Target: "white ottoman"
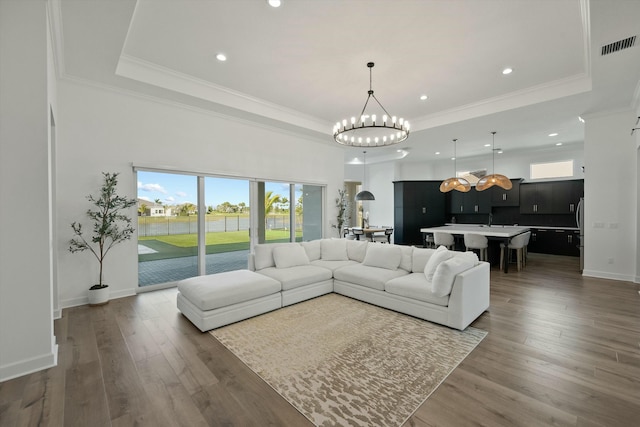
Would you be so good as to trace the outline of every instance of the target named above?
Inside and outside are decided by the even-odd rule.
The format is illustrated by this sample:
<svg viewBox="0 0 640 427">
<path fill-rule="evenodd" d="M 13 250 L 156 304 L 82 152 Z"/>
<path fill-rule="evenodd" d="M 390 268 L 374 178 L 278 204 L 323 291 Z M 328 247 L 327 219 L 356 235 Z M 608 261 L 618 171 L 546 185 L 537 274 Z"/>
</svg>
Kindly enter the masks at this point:
<svg viewBox="0 0 640 427">
<path fill-rule="evenodd" d="M 195 277 L 178 281 L 177 307 L 191 322 L 203 332 L 274 310 L 282 307 L 281 290 L 281 283 L 275 279 L 247 270 L 234 271 Z"/>
</svg>

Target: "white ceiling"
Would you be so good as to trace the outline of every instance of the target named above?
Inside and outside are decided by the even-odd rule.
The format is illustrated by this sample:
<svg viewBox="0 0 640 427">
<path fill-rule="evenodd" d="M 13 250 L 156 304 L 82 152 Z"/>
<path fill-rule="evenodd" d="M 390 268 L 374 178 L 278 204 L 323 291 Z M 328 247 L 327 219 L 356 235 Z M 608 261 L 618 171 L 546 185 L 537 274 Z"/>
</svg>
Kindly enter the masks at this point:
<svg viewBox="0 0 640 427">
<path fill-rule="evenodd" d="M 373 61 L 373 90 L 388 112 L 410 120 L 413 134 L 399 146 L 370 149 L 367 159 L 387 158 L 399 148 L 408 149 L 410 161 L 434 159 L 434 151 L 451 152 L 450 140 L 458 137 L 458 157 L 487 154 L 491 130 L 497 130 L 496 145 L 506 150 L 529 150 L 562 142 L 569 145 L 583 142 L 584 129 L 577 116 L 638 105 L 640 72 L 640 46 L 601 57 L 600 46 L 640 33 L 640 0 L 285 0 L 279 9 L 269 7 L 266 0 L 52 0 L 60 75 L 139 92 L 296 131 L 328 144 L 335 144 L 330 133 L 336 120 L 360 114 L 370 86 L 366 62 Z M 345 149 L 345 161 L 362 150 Z M 215 60 L 218 52 L 228 55 L 226 63 Z M 505 66 L 515 70 L 505 77 L 501 72 Z M 428 94 L 427 101 L 418 100 L 421 94 Z"/>
</svg>

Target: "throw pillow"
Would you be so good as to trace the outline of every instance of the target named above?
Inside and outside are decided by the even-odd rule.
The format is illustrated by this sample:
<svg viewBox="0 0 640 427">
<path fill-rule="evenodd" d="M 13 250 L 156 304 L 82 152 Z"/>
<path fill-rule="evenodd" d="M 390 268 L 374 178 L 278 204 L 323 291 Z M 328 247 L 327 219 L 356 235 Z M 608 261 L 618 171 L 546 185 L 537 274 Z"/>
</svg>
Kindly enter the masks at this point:
<svg viewBox="0 0 640 427">
<path fill-rule="evenodd" d="M 478 262 L 478 258 L 476 254 L 472 252 L 464 252 L 440 263 L 437 267 L 431 283 L 431 290 L 433 294 L 439 297 L 443 297 L 450 294 L 457 274 L 461 273 L 475 266 Z"/>
<path fill-rule="evenodd" d="M 314 261 L 321 258 L 321 240 L 312 240 L 314 241 L 301 242 L 300 244 L 305 250 L 310 261 Z"/>
<path fill-rule="evenodd" d="M 368 241 L 364 240 L 363 241 L 351 240 L 347 240 L 347 250 L 348 258 L 355 261 L 359 262 L 363 262 L 367 251 L 367 247 Z"/>
<path fill-rule="evenodd" d="M 399 266 L 402 259 L 402 254 L 400 246 L 379 244 L 371 244 L 367 246 L 366 256 L 363 261 L 363 265 L 377 267 L 392 270 L 396 270 Z"/>
<path fill-rule="evenodd" d="M 278 246 L 273 249 L 273 256 L 276 268 L 285 268 L 303 265 L 308 265 L 310 262 L 306 252 L 304 248 L 298 244 L 293 243 L 285 246 Z"/>
<path fill-rule="evenodd" d="M 439 246 L 431 256 L 427 262 L 425 266 L 424 273 L 427 281 L 430 285 L 431 283 L 437 267 L 441 262 L 446 260 L 450 258 L 451 256 L 448 249 L 444 246 Z"/>
<path fill-rule="evenodd" d="M 346 239 L 321 239 L 321 259 L 325 260 L 336 261 L 347 261 L 348 259 Z"/>
</svg>

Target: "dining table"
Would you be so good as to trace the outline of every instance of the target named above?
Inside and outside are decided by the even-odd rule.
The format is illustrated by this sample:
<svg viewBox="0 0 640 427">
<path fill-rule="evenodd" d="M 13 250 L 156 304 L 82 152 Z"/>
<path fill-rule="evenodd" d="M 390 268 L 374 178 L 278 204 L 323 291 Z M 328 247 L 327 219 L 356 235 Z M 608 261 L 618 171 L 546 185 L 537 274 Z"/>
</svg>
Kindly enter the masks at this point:
<svg viewBox="0 0 640 427">
<path fill-rule="evenodd" d="M 374 233 L 385 232 L 388 228 L 372 227 L 363 228 L 359 227 L 352 227 L 348 229 L 351 233 L 353 228 L 363 229 L 362 230 L 364 234 L 364 235 L 372 241 L 374 240 Z M 357 234 L 355 239 L 359 240 L 359 236 Z"/>
<path fill-rule="evenodd" d="M 530 231 L 530 228 L 525 226 L 490 225 L 452 224 L 442 226 L 422 228 L 419 230 L 423 233 L 443 232 L 455 235 L 476 234 L 482 235 L 491 240 L 496 240 L 503 244 L 507 247 L 511 238 Z M 504 262 L 504 272 L 508 274 L 508 268 L 509 262 Z"/>
</svg>

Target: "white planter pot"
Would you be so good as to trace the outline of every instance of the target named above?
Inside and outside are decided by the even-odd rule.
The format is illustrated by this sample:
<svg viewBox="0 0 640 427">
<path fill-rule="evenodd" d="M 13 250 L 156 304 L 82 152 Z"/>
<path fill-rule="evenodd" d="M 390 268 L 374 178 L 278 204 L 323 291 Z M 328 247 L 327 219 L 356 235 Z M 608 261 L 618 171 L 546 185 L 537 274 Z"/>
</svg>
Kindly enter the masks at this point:
<svg viewBox="0 0 640 427">
<path fill-rule="evenodd" d="M 109 300 L 109 288 L 107 287 L 97 289 L 90 289 L 88 292 L 88 301 L 90 306 L 97 306 L 106 304 Z"/>
</svg>

